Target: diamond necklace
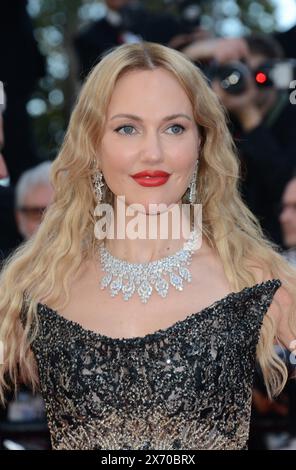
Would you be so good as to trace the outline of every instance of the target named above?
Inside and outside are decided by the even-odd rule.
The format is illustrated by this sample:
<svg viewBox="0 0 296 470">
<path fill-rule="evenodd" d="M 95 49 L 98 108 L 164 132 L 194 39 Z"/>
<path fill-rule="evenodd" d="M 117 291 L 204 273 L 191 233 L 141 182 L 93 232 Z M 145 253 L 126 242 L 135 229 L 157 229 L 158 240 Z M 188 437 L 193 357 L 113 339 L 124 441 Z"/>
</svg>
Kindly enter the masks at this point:
<svg viewBox="0 0 296 470">
<path fill-rule="evenodd" d="M 117 295 L 121 292 L 124 300 L 129 300 L 136 291 L 142 302 L 147 303 L 154 289 L 161 297 L 166 298 L 170 284 L 180 291 L 183 291 L 183 281 L 191 282 L 191 274 L 186 265 L 190 264 L 192 260 L 192 254 L 197 246 L 197 232 L 192 230 L 188 239 L 180 250 L 174 254 L 148 263 L 131 263 L 114 257 L 106 248 L 103 241 L 99 248 L 102 270 L 107 273 L 101 280 L 101 290 L 109 287 L 111 298 Z"/>
</svg>

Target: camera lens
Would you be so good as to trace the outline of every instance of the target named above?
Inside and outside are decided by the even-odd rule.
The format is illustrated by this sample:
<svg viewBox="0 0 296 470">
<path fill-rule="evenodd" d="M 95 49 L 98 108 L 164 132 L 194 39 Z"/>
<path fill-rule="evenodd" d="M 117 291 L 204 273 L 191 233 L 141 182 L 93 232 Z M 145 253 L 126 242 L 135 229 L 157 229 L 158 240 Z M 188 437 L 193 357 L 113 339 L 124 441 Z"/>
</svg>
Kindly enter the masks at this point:
<svg viewBox="0 0 296 470">
<path fill-rule="evenodd" d="M 211 73 L 211 79 L 219 79 L 220 85 L 226 92 L 234 95 L 243 93 L 245 91 L 247 82 L 247 78 L 249 74 L 249 69 L 242 63 L 239 62 L 235 63 L 231 63 L 224 65 L 215 65 L 215 66 Z"/>
</svg>

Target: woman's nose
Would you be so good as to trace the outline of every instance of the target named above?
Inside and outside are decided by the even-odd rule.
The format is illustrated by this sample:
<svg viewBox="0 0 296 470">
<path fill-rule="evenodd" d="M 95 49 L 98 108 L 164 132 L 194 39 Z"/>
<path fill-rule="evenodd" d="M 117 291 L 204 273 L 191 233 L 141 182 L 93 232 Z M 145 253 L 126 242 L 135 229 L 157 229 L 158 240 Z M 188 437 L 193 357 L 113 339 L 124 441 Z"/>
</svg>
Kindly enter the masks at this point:
<svg viewBox="0 0 296 470">
<path fill-rule="evenodd" d="M 142 148 L 141 153 L 141 157 L 142 161 L 152 162 L 156 162 L 164 160 L 163 159 L 163 151 L 162 144 L 160 138 L 158 134 L 154 132 L 149 132 L 144 139 Z"/>
</svg>

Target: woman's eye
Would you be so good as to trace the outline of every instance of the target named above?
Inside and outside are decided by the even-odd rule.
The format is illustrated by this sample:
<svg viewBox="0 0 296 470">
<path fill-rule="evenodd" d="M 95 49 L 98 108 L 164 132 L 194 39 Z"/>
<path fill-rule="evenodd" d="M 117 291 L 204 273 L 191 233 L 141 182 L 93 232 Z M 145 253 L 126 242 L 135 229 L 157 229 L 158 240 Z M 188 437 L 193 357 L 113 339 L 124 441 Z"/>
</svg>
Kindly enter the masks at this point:
<svg viewBox="0 0 296 470">
<path fill-rule="evenodd" d="M 125 125 L 117 128 L 115 131 L 116 132 L 122 135 L 134 135 L 133 130 L 135 130 L 134 126 L 130 125 Z M 184 126 L 177 124 L 175 124 L 171 126 L 167 129 L 172 129 L 172 132 L 170 132 L 171 134 L 176 135 L 183 133 L 184 129 L 185 130 Z"/>
<path fill-rule="evenodd" d="M 185 130 L 184 126 L 177 124 L 175 124 L 171 126 L 170 125 L 169 129 L 173 129 L 173 132 L 172 133 L 176 135 L 177 134 L 182 133 Z M 177 132 L 181 130 L 182 132 Z"/>
<path fill-rule="evenodd" d="M 135 127 L 128 125 L 124 125 L 126 126 L 121 126 L 114 130 L 117 132 L 122 135 L 132 135 L 132 132 L 131 132 L 134 128 Z M 125 131 L 123 132 L 119 132 L 124 129 Z M 126 131 L 127 129 L 127 133 Z"/>
</svg>

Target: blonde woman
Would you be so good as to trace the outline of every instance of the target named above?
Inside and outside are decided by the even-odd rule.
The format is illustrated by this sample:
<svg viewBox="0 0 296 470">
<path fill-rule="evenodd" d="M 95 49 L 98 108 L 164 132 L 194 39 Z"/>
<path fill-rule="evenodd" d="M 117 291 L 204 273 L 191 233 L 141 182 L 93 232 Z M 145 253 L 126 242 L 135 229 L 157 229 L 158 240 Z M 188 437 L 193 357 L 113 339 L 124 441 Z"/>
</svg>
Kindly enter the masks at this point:
<svg viewBox="0 0 296 470">
<path fill-rule="evenodd" d="M 238 188 L 239 167 L 221 106 L 199 70 L 181 53 L 160 45 L 148 42 L 120 46 L 108 52 L 91 72 L 78 97 L 60 153 L 53 163 L 51 177 L 55 195 L 37 233 L 11 256 L 2 270 L 0 284 L 1 335 L 4 351 L 0 377 L 2 402 L 8 387 L 21 381 L 40 389 L 45 401 L 53 449 L 247 449 L 253 374 L 257 354 L 270 396 L 278 394 L 287 380 L 287 367 L 274 352 L 274 343 L 290 347 L 296 335 L 296 272 L 264 236 L 256 219 L 241 200 Z M 169 209 L 202 204 L 202 230 L 198 249 L 196 228 L 187 236 L 173 237 L 173 217 L 168 222 L 167 237 L 108 237 L 102 240 L 96 233 L 98 208 L 108 202 L 114 211 L 115 228 L 127 233 L 133 217 L 119 218 L 119 209 L 137 206 L 144 222 L 156 222 L 167 211 L 150 209 L 153 204 Z M 194 211 L 186 220 L 192 222 Z"/>
</svg>

